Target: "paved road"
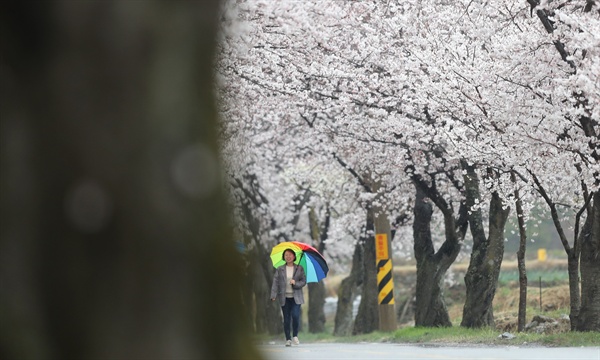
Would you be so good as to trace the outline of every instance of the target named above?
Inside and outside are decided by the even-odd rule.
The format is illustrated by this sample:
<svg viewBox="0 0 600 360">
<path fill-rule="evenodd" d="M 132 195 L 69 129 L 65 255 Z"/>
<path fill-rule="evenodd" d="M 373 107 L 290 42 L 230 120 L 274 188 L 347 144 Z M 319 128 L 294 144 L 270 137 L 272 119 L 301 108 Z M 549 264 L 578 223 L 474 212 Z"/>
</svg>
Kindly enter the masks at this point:
<svg viewBox="0 0 600 360">
<path fill-rule="evenodd" d="M 600 360 L 600 347 L 570 348 L 521 347 L 516 346 L 492 347 L 432 347 L 397 344 L 366 343 L 352 344 L 327 343 L 309 344 L 301 344 L 300 346 L 284 347 L 281 342 L 274 345 L 260 345 L 259 348 L 268 360 L 384 360 L 414 359 L 419 360 L 427 359 L 440 360 L 555 360 Z"/>
</svg>

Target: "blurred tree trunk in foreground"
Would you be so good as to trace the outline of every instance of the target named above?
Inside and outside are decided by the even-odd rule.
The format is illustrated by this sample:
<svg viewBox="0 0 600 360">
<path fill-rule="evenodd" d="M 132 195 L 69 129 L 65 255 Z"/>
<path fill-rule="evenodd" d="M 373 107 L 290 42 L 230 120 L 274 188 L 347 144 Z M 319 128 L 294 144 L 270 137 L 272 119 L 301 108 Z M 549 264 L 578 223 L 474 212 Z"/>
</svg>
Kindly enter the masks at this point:
<svg viewBox="0 0 600 360">
<path fill-rule="evenodd" d="M 247 336 L 240 281 L 243 264 L 233 245 L 227 208 L 220 182 L 212 66 L 218 15 L 218 0 L 194 1 L 110 1 L 12 2 L 2 3 L 0 34 L 2 41 L 1 79 L 1 230 L 0 257 L 2 292 L 0 299 L 1 359 L 179 358 L 208 359 L 259 358 Z"/>
</svg>

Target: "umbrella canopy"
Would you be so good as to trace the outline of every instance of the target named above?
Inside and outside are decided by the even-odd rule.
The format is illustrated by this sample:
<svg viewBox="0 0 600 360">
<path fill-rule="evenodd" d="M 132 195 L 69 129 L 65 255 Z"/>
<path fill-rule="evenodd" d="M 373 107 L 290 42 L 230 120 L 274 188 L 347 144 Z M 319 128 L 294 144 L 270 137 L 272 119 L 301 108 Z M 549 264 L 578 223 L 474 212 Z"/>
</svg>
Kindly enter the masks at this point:
<svg viewBox="0 0 600 360">
<path fill-rule="evenodd" d="M 270 255 L 273 265 L 276 268 L 285 264 L 285 260 L 283 260 L 283 252 L 287 249 L 291 249 L 296 255 L 295 265 L 296 264 L 302 265 L 306 274 L 307 282 L 317 282 L 326 277 L 329 268 L 323 256 L 313 247 L 307 244 L 294 241 L 289 242 L 284 242 L 280 243 L 273 248 Z"/>
</svg>

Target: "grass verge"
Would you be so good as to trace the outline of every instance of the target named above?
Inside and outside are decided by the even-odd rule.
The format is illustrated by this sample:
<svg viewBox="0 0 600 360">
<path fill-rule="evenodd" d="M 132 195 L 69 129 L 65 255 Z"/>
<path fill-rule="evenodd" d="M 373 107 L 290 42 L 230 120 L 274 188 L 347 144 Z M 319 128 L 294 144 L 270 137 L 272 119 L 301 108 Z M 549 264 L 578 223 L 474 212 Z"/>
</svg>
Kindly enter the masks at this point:
<svg viewBox="0 0 600 360">
<path fill-rule="evenodd" d="M 393 342 L 402 343 L 429 344 L 452 345 L 462 344 L 467 345 L 514 345 L 519 346 L 530 345 L 564 347 L 599 346 L 600 342 L 600 333 L 596 332 L 572 332 L 555 334 L 519 333 L 511 333 L 515 337 L 511 339 L 500 338 L 500 331 L 491 328 L 475 329 L 470 329 L 457 326 L 449 328 L 437 328 L 409 327 L 401 329 L 393 333 Z"/>
<path fill-rule="evenodd" d="M 512 333 L 515 337 L 511 339 L 499 338 L 500 332 L 491 328 L 477 329 L 470 329 L 456 326 L 449 328 L 408 327 L 392 332 L 376 332 L 360 335 L 336 337 L 328 333 L 318 333 L 314 334 L 301 332 L 299 336 L 302 342 L 309 343 L 323 342 L 328 343 L 388 342 L 409 344 L 443 346 L 502 346 L 506 345 L 519 346 L 577 347 L 586 346 L 600 346 L 600 332 L 572 332 L 556 334 Z M 282 336 L 271 336 L 262 334 L 256 336 L 257 342 L 262 343 L 279 342 L 283 343 Z"/>
</svg>

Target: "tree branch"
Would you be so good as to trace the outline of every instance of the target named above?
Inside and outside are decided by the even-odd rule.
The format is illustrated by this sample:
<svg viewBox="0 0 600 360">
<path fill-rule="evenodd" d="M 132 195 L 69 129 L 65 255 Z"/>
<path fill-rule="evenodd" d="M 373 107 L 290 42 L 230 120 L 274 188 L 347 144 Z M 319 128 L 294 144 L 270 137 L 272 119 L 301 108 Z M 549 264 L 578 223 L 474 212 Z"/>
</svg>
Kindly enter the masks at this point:
<svg viewBox="0 0 600 360">
<path fill-rule="evenodd" d="M 551 211 L 551 215 L 560 239 L 567 254 L 571 254 L 574 250 L 570 246 L 559 219 L 557 210 L 556 205 L 549 197 L 547 193 L 537 177 L 533 172 L 529 171 L 537 187 L 537 190 L 545 200 Z"/>
<path fill-rule="evenodd" d="M 332 153 L 333 156 L 340 165 L 347 170 L 356 178 L 359 183 L 368 193 L 372 193 L 373 192 L 371 188 L 357 172 L 347 164 L 339 157 L 338 157 L 336 153 Z"/>
</svg>

